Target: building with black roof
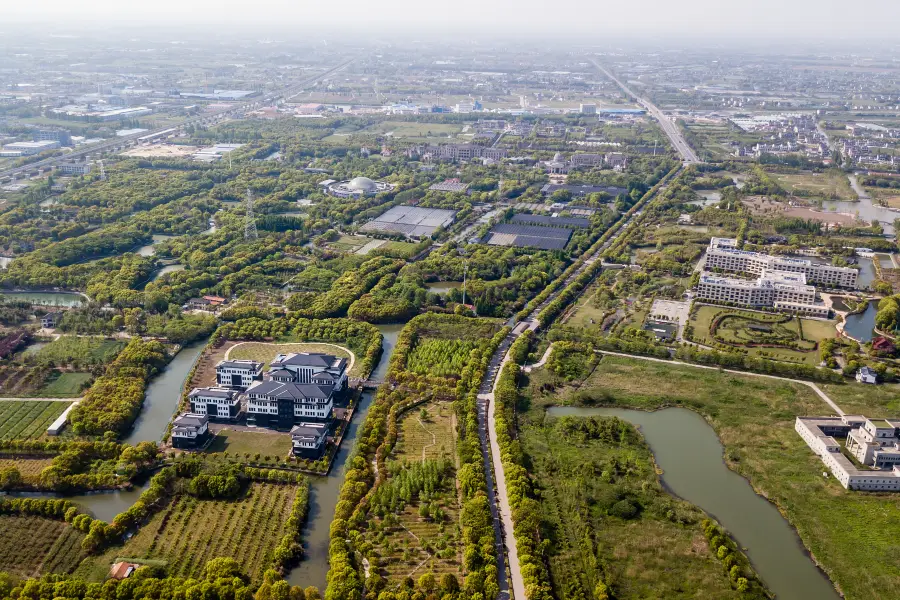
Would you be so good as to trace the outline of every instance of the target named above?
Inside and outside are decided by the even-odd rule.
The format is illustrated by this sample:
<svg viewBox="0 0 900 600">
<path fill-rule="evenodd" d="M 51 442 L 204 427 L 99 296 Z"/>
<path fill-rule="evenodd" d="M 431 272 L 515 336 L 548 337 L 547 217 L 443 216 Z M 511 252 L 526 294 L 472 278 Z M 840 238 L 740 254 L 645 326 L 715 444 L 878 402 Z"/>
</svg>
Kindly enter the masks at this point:
<svg viewBox="0 0 900 600">
<path fill-rule="evenodd" d="M 238 390 L 229 388 L 205 387 L 194 389 L 188 394 L 191 413 L 207 415 L 209 419 L 235 421 L 240 413 L 240 394 Z"/>
<path fill-rule="evenodd" d="M 222 360 L 216 366 L 216 381 L 218 386 L 224 386 L 243 390 L 262 378 L 263 363 L 251 360 Z"/>
<path fill-rule="evenodd" d="M 184 413 L 175 418 L 171 432 L 172 446 L 179 449 L 185 449 L 202 448 L 206 443 L 210 436 L 208 425 L 209 421 L 206 415 L 202 415 L 189 413 Z"/>
<path fill-rule="evenodd" d="M 613 198 L 628 194 L 628 189 L 615 186 L 577 185 L 547 183 L 541 189 L 541 193 L 548 196 L 559 190 L 568 190 L 573 196 L 580 197 L 595 193 L 601 193 L 606 194 Z"/>
<path fill-rule="evenodd" d="M 326 437 L 328 426 L 323 423 L 308 423 L 304 422 L 294 426 L 290 431 L 292 446 L 292 453 L 296 456 L 303 458 L 315 460 L 321 457 L 325 447 Z"/>
</svg>

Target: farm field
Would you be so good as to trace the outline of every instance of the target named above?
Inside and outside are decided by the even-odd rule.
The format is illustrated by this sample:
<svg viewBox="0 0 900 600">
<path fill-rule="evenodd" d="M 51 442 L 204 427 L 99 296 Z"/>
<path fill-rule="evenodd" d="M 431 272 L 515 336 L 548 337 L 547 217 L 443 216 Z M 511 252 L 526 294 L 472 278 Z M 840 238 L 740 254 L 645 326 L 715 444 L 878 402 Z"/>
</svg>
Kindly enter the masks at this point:
<svg viewBox="0 0 900 600">
<path fill-rule="evenodd" d="M 76 567 L 83 556 L 81 545 L 84 535 L 64 522 L 33 516 L 18 516 L 0 515 L 0 571 L 5 571 L 21 577 L 34 577 L 48 573 L 69 573 Z"/>
<path fill-rule="evenodd" d="M 42 458 L 38 459 L 32 458 L 0 458 L 0 470 L 11 467 L 16 468 L 19 472 L 26 483 L 36 483 L 39 479 L 42 470 L 52 464 L 52 458 Z"/>
<path fill-rule="evenodd" d="M 791 174 L 768 173 L 784 190 L 795 195 L 852 201 L 857 200 L 857 196 L 850 185 L 849 181 L 843 172 L 837 170 L 821 173 L 815 173 L 807 172 Z"/>
<path fill-rule="evenodd" d="M 724 446 L 727 466 L 749 479 L 755 490 L 777 504 L 827 573 L 848 598 L 879 597 L 880 591 L 900 585 L 900 559 L 890 554 L 900 533 L 900 510 L 895 495 L 846 491 L 835 479 L 821 477 L 822 463 L 794 430 L 795 416 L 831 414 L 831 409 L 803 384 L 605 355 L 587 381 L 578 388 L 564 384 L 544 368 L 530 375 L 531 402 L 537 406 L 583 404 L 629 407 L 648 410 L 676 404 L 697 411 L 710 422 Z M 861 394 L 855 394 L 861 403 L 844 406 L 847 411 L 891 417 L 880 398 L 869 401 Z M 873 522 L 878 524 L 877 533 L 873 534 Z"/>
<path fill-rule="evenodd" d="M 235 346 L 227 352 L 226 358 L 233 359 L 247 359 L 259 361 L 268 365 L 278 353 L 318 352 L 331 354 L 335 356 L 347 358 L 352 364 L 348 372 L 349 377 L 359 376 L 358 370 L 360 366 L 351 353 L 346 347 L 322 343 L 275 343 L 247 342 Z"/>
<path fill-rule="evenodd" d="M 693 341 L 706 345 L 722 343 L 747 349 L 749 355 L 796 363 L 815 365 L 819 364 L 818 342 L 836 336 L 835 321 L 791 318 L 785 322 L 785 316 L 709 305 L 697 307 L 688 324 L 693 326 Z M 713 337 L 712 327 L 717 318 L 720 323 Z M 748 345 L 766 343 L 765 347 Z"/>
<path fill-rule="evenodd" d="M 93 378 L 90 373 L 74 372 L 62 372 L 43 366 L 18 366 L 11 365 L 0 367 L 0 397 L 14 398 L 25 397 L 46 398 L 77 397 L 81 395 L 87 385 Z"/>
<path fill-rule="evenodd" d="M 206 561 L 216 557 L 231 557 L 238 561 L 254 581 L 261 581 L 263 572 L 271 564 L 273 551 L 284 534 L 284 528 L 297 490 L 296 486 L 265 483 L 252 483 L 244 497 L 229 501 L 202 500 L 186 495 L 178 496 L 164 509 L 157 514 L 122 546 L 117 546 L 80 565 L 76 573 L 89 581 L 102 581 L 116 557 L 127 557 L 162 560 L 167 561 L 167 573 L 171 576 L 200 576 Z"/>
<path fill-rule="evenodd" d="M 272 433 L 240 431 L 229 429 L 223 429 L 218 431 L 205 451 L 209 453 L 220 452 L 226 452 L 230 455 L 270 456 L 283 458 L 290 453 L 292 446 L 290 436 L 282 433 Z"/>
<path fill-rule="evenodd" d="M 75 372 L 65 372 L 59 374 L 59 376 L 48 381 L 45 386 L 40 389 L 37 397 L 59 398 L 68 397 L 80 397 L 94 377 L 89 373 Z"/>
<path fill-rule="evenodd" d="M 337 241 L 328 243 L 328 247 L 333 249 L 350 253 L 354 253 L 373 239 L 363 236 L 355 236 L 342 235 Z"/>
<path fill-rule="evenodd" d="M 13 439 L 29 439 L 41 437 L 49 426 L 71 403 L 59 401 L 0 401 L 0 439 L 4 440 Z"/>
<path fill-rule="evenodd" d="M 709 152 L 712 158 L 720 160 L 727 159 L 733 156 L 734 148 L 730 145 L 733 140 L 745 145 L 752 145 L 760 141 L 760 136 L 744 131 L 725 123 L 689 122 L 685 127 L 696 137 L 702 147 L 697 149 Z"/>
</svg>

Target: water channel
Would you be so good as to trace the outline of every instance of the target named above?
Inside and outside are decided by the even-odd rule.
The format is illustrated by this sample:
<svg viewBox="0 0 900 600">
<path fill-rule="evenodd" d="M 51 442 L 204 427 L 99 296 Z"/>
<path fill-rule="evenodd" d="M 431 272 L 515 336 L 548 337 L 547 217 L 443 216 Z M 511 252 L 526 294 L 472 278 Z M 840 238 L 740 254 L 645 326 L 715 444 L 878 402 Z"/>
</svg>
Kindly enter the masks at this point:
<svg viewBox="0 0 900 600">
<path fill-rule="evenodd" d="M 755 493 L 748 481 L 728 468 L 723 461 L 723 448 L 714 431 L 701 416 L 685 408 L 668 408 L 654 412 L 609 408 L 552 407 L 546 412 L 550 416 L 615 416 L 637 425 L 653 452 L 656 461 L 663 471 L 662 483 L 675 495 L 699 507 L 717 519 L 734 537 L 747 554 L 761 578 L 779 600 L 838 599 L 839 595 L 827 577 L 814 563 L 794 530 L 773 504 Z"/>
<path fill-rule="evenodd" d="M 171 235 L 153 234 L 151 243 L 140 247 L 135 251 L 138 255 L 147 257 L 155 255 L 155 245 L 161 242 L 176 237 Z"/>
</svg>

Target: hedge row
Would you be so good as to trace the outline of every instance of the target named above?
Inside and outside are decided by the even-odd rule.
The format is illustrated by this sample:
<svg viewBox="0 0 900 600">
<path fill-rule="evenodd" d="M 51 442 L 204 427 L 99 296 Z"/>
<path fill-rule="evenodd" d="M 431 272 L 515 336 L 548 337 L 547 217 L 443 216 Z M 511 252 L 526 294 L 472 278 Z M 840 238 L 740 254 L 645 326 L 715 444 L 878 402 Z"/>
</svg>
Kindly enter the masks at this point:
<svg viewBox="0 0 900 600">
<path fill-rule="evenodd" d="M 293 503 L 290 515 L 285 525 L 286 532 L 273 553 L 273 568 L 283 574 L 292 564 L 301 558 L 303 551 L 301 543 L 302 527 L 306 520 L 308 509 L 310 488 L 308 480 L 304 478 L 300 485 Z"/>
</svg>

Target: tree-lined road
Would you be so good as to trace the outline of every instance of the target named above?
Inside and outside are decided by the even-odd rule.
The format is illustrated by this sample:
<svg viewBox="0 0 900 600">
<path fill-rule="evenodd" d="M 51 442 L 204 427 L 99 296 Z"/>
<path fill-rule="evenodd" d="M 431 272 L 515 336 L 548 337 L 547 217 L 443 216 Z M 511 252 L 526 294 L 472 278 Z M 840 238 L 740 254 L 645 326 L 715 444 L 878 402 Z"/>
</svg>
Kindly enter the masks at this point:
<svg viewBox="0 0 900 600">
<path fill-rule="evenodd" d="M 603 256 L 603 252 L 612 246 L 642 212 L 638 209 L 630 217 L 614 225 L 614 233 L 596 250 L 585 258 L 581 265 L 566 277 L 564 282 L 511 331 L 494 352 L 480 387 L 478 397 L 478 426 L 488 490 L 488 497 L 494 522 L 495 540 L 497 545 L 499 600 L 526 600 L 525 586 L 517 553 L 517 547 L 513 532 L 513 522 L 506 486 L 505 471 L 501 458 L 496 427 L 494 394 L 500 370 L 510 360 L 509 349 L 513 342 L 527 330 L 537 330 L 540 326 L 537 316 L 551 302 L 577 277 Z M 668 182 L 664 182 L 645 202 L 646 205 L 667 189 Z M 509 569 L 509 578 L 505 577 L 507 562 Z M 668 176 L 670 181 L 678 174 Z"/>
<path fill-rule="evenodd" d="M 674 147 L 682 157 L 685 163 L 697 163 L 702 162 L 684 138 L 677 125 L 668 118 L 661 110 L 648 100 L 636 94 L 616 77 L 607 69 L 595 61 L 591 59 L 596 68 L 614 82 L 629 96 L 633 98 L 648 111 L 651 116 L 656 119 Z"/>
</svg>

